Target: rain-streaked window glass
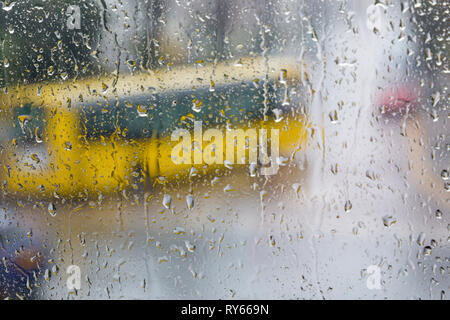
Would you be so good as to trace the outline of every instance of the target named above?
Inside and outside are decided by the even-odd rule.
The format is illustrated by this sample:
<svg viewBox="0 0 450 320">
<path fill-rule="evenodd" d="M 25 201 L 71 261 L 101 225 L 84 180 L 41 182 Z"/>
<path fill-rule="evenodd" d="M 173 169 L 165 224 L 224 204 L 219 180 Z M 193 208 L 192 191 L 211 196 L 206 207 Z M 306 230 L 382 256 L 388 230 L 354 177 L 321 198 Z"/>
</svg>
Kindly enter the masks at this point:
<svg viewBox="0 0 450 320">
<path fill-rule="evenodd" d="M 82 0 L 0 0 L 0 298 L 27 299 L 448 299 L 450 292 L 449 145 L 449 2 L 441 0 L 188 0 Z"/>
</svg>

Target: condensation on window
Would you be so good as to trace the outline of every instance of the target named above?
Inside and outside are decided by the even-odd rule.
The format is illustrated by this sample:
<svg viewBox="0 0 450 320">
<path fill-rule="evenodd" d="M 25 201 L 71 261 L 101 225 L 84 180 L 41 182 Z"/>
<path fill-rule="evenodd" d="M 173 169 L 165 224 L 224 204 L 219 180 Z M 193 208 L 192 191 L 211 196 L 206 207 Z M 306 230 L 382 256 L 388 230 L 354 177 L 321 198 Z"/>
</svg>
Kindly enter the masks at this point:
<svg viewBox="0 0 450 320">
<path fill-rule="evenodd" d="M 91 0 L 75 1 L 1 0 L 0 19 L 0 298 L 10 299 L 448 299 L 450 239 L 449 198 L 449 125 L 448 2 L 431 0 L 341 0 L 337 1 L 275 0 Z"/>
</svg>

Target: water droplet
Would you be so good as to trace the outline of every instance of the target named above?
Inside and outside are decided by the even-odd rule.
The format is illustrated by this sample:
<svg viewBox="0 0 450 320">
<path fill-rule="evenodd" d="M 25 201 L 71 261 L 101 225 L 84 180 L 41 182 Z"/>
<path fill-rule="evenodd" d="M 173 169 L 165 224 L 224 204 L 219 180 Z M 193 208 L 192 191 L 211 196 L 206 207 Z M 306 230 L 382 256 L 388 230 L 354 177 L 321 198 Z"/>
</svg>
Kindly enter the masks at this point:
<svg viewBox="0 0 450 320">
<path fill-rule="evenodd" d="M 344 208 L 345 212 L 350 212 L 352 208 L 352 204 L 350 200 L 347 200 L 345 203 Z"/>
<path fill-rule="evenodd" d="M 329 113 L 329 117 L 332 124 L 333 122 L 333 124 L 338 122 L 338 115 L 336 110 L 332 111 Z"/>
<path fill-rule="evenodd" d="M 18 116 L 19 124 L 23 133 L 25 133 L 24 128 L 24 127 L 28 121 L 29 122 L 32 119 L 30 115 L 20 115 Z"/>
<path fill-rule="evenodd" d="M 280 83 L 285 84 L 287 83 L 287 70 L 285 69 L 281 69 L 280 72 Z"/>
<path fill-rule="evenodd" d="M 242 67 L 243 65 L 242 61 L 243 60 L 239 59 L 234 63 L 234 67 Z"/>
<path fill-rule="evenodd" d="M 392 225 L 397 222 L 395 218 L 393 216 L 389 216 L 387 215 L 383 217 L 383 223 L 386 227 L 390 227 Z"/>
<path fill-rule="evenodd" d="M 268 195 L 268 194 L 265 190 L 261 190 L 263 191 L 260 191 L 260 201 L 263 202 L 264 200 Z"/>
<path fill-rule="evenodd" d="M 251 163 L 249 167 L 250 175 L 251 177 L 255 177 L 256 176 L 257 168 L 257 164 L 255 163 Z"/>
<path fill-rule="evenodd" d="M 46 269 L 44 274 L 44 278 L 47 282 L 48 281 L 50 280 L 50 270 L 48 269 Z"/>
<path fill-rule="evenodd" d="M 421 246 L 423 246 L 425 242 L 425 238 L 426 236 L 424 232 L 420 233 L 417 240 L 417 244 Z"/>
<path fill-rule="evenodd" d="M 230 184 L 226 184 L 228 185 L 224 188 L 224 192 L 230 192 L 234 190 L 234 189 Z"/>
<path fill-rule="evenodd" d="M 433 122 L 437 122 L 439 119 L 439 115 L 437 111 L 438 110 L 433 109 L 430 113 L 430 115 L 432 119 Z"/>
<path fill-rule="evenodd" d="M 289 158 L 283 157 L 284 156 L 280 156 L 276 158 L 278 165 L 282 166 L 286 166 L 289 162 Z"/>
<path fill-rule="evenodd" d="M 197 99 L 193 99 L 192 101 L 193 103 L 192 110 L 198 113 L 199 112 L 201 111 L 201 108 L 203 104 L 201 100 Z"/>
<path fill-rule="evenodd" d="M 437 241 L 435 239 L 431 239 L 430 244 L 432 248 L 436 248 L 438 245 Z"/>
<path fill-rule="evenodd" d="M 445 169 L 441 171 L 441 178 L 445 181 L 449 179 L 449 174 L 448 170 Z"/>
<path fill-rule="evenodd" d="M 331 166 L 331 171 L 335 176 L 338 172 L 338 164 L 336 163 L 332 165 Z"/>
<path fill-rule="evenodd" d="M 217 182 L 219 179 L 218 177 L 214 177 L 211 181 L 211 186 L 214 186 Z"/>
<path fill-rule="evenodd" d="M 210 92 L 214 92 L 215 90 L 215 83 L 212 79 L 210 82 L 210 86 L 209 90 Z"/>
<path fill-rule="evenodd" d="M 196 66 L 200 67 L 204 67 L 205 65 L 204 60 L 198 59 L 200 60 L 196 60 L 195 62 Z"/>
<path fill-rule="evenodd" d="M 41 162 L 40 161 L 40 159 L 36 153 L 32 153 L 34 154 L 30 154 L 32 155 L 30 156 L 32 160 L 33 160 L 37 163 Z"/>
<path fill-rule="evenodd" d="M 437 209 L 435 213 L 435 217 L 438 219 L 442 219 L 442 214 L 441 210 Z"/>
<path fill-rule="evenodd" d="M 283 120 L 283 114 L 282 110 L 275 108 L 277 109 L 273 109 L 273 112 L 275 116 L 275 122 L 277 123 Z"/>
<path fill-rule="evenodd" d="M 432 53 L 430 48 L 425 48 L 426 61 L 431 61 L 432 59 Z"/>
<path fill-rule="evenodd" d="M 51 67 L 48 67 L 47 72 L 49 76 L 50 74 L 50 76 L 54 74 L 54 70 L 55 71 L 53 66 L 49 66 Z"/>
<path fill-rule="evenodd" d="M 435 107 L 436 107 L 436 106 L 440 100 L 440 92 L 438 91 L 434 93 L 431 96 L 432 106 Z"/>
<path fill-rule="evenodd" d="M 232 163 L 228 160 L 224 160 L 224 166 L 229 169 L 232 169 Z"/>
<path fill-rule="evenodd" d="M 165 263 L 163 262 L 168 262 L 168 257 L 166 256 L 162 256 L 164 257 L 159 257 L 158 260 L 158 264 Z"/>
<path fill-rule="evenodd" d="M 185 241 L 185 245 L 188 251 L 190 252 L 194 252 L 196 247 L 188 241 Z"/>
<path fill-rule="evenodd" d="M 290 100 L 287 90 L 286 90 L 284 94 L 283 103 L 282 101 L 282 106 L 289 106 L 290 104 Z"/>
<path fill-rule="evenodd" d="M 37 130 L 38 132 L 38 128 L 36 128 L 35 131 L 35 139 L 36 143 L 40 144 L 41 143 L 43 142 L 42 138 L 39 136 Z"/>
<path fill-rule="evenodd" d="M 72 150 L 72 146 L 70 142 L 68 141 L 67 141 L 64 143 L 64 147 L 66 151 L 68 151 Z"/>
<path fill-rule="evenodd" d="M 103 81 L 102 84 L 102 93 L 105 94 L 107 93 L 109 86 L 108 88 L 108 84 L 107 86 Z"/>
<path fill-rule="evenodd" d="M 5 11 L 10 11 L 14 6 L 16 2 L 12 2 L 9 4 L 5 3 L 7 2 L 2 2 L 2 9 Z"/>
<path fill-rule="evenodd" d="M 184 234 L 185 234 L 185 229 L 182 227 L 175 227 L 175 230 L 174 228 L 173 233 L 177 235 Z"/>
<path fill-rule="evenodd" d="M 167 194 L 165 194 L 163 198 L 163 205 L 165 208 L 170 209 L 171 203 L 171 196 Z"/>
<path fill-rule="evenodd" d="M 191 177 L 197 176 L 198 175 L 198 171 L 195 167 L 191 167 L 189 175 Z"/>
<path fill-rule="evenodd" d="M 48 207 L 48 211 L 51 216 L 54 217 L 56 216 L 56 205 L 55 207 L 54 203 L 50 202 L 52 203 L 49 203 Z"/>
<path fill-rule="evenodd" d="M 148 117 L 147 110 L 147 108 L 145 106 L 139 105 L 137 107 L 138 116 L 141 117 Z"/>
<path fill-rule="evenodd" d="M 192 194 L 190 194 L 186 196 L 186 203 L 189 210 L 193 209 L 194 205 L 194 198 Z"/>
<path fill-rule="evenodd" d="M 269 244 L 271 247 L 275 247 L 276 243 L 274 238 L 271 234 L 269 237 Z"/>
</svg>

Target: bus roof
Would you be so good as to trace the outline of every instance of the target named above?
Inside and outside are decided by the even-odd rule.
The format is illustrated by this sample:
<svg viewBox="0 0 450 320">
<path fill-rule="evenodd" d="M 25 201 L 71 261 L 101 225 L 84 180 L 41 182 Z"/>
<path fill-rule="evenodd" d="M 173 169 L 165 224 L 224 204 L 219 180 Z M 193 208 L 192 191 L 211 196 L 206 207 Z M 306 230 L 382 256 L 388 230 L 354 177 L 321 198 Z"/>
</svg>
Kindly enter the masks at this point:
<svg viewBox="0 0 450 320">
<path fill-rule="evenodd" d="M 66 107 L 76 105 L 80 102 L 85 103 L 92 103 L 101 99 L 105 100 L 113 98 L 141 95 L 149 91 L 153 94 L 181 90 L 193 90 L 197 88 L 210 86 L 212 81 L 218 86 L 261 80 L 265 78 L 275 81 L 280 75 L 281 70 L 285 70 L 286 80 L 298 79 L 302 70 L 301 63 L 293 57 L 269 56 L 267 57 L 243 57 L 217 63 L 205 63 L 199 61 L 188 66 L 180 66 L 168 67 L 131 74 L 121 74 L 113 73 L 108 76 L 100 76 L 83 79 L 58 82 L 44 82 L 25 85 L 20 85 L 4 88 L 0 93 L 0 110 L 7 112 L 17 106 L 28 104 L 46 107 Z"/>
</svg>

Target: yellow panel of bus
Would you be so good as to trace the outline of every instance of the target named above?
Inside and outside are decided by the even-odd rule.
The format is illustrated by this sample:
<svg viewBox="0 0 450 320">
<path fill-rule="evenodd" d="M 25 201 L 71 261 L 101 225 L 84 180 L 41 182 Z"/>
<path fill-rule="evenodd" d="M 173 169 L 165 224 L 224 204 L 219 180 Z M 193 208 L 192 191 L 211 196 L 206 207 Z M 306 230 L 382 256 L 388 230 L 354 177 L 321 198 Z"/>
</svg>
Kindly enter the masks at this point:
<svg viewBox="0 0 450 320">
<path fill-rule="evenodd" d="M 274 129 L 278 131 L 280 157 L 288 158 L 306 146 L 308 131 L 308 121 L 306 115 L 288 110 L 301 110 L 299 105 L 293 106 L 289 100 L 288 89 L 298 83 L 302 66 L 293 59 L 273 57 L 267 60 L 249 57 L 240 59 L 239 68 L 232 62 L 177 67 L 134 74 L 105 76 L 59 83 L 38 83 L 5 88 L 0 95 L 0 103 L 3 122 L 11 126 L 0 158 L 1 164 L 0 177 L 2 193 L 17 197 L 33 196 L 44 197 L 74 197 L 117 192 L 127 188 L 138 188 L 148 181 L 171 181 L 189 178 L 195 170 L 197 176 L 212 173 L 230 168 L 223 159 L 227 158 L 226 150 L 235 149 L 235 141 L 227 143 L 226 133 L 234 129 L 253 129 L 258 133 Z M 194 123 L 201 123 L 204 134 L 211 127 L 223 132 L 223 147 L 216 152 L 223 152 L 222 161 L 212 164 L 202 159 L 195 161 L 195 146 L 185 152 L 192 154 L 192 162 L 177 164 L 173 157 L 173 149 L 180 141 L 172 141 L 172 132 L 183 127 L 195 142 Z M 200 150 L 208 147 L 208 141 L 201 141 Z M 240 159 L 236 159 L 235 163 L 251 164 Z M 247 153 L 252 151 L 246 146 Z"/>
</svg>

